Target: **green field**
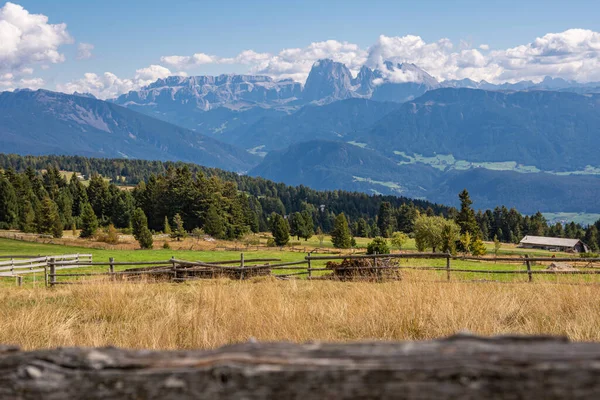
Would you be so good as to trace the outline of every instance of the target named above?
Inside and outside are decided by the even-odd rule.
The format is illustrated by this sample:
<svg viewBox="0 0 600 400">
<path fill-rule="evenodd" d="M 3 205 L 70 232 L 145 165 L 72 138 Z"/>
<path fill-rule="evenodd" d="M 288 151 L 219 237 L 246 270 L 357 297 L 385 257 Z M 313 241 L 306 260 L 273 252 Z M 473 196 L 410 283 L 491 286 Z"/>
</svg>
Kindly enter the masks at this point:
<svg viewBox="0 0 600 400">
<path fill-rule="evenodd" d="M 240 251 L 197 251 L 164 249 L 146 250 L 107 250 L 51 244 L 43 244 L 0 238 L 0 255 L 27 255 L 36 256 L 70 254 L 92 254 L 94 262 L 105 262 L 112 258 L 117 262 L 165 261 L 173 258 L 190 261 L 201 261 L 208 262 L 240 259 Z M 305 253 L 284 248 L 264 249 L 244 251 L 245 259 L 264 258 L 278 259 L 282 262 L 300 261 L 304 259 Z M 452 268 L 472 269 L 486 271 L 516 270 L 527 271 L 525 266 L 522 262 L 511 263 L 452 260 Z M 511 281 L 524 282 L 528 279 L 526 274 L 480 273 L 469 272 L 452 272 L 452 279 L 459 280 L 493 281 L 504 282 Z M 598 282 L 596 275 L 571 276 L 563 275 L 536 275 L 533 279 L 555 282 Z M 410 267 L 446 267 L 446 259 L 400 259 L 400 265 Z M 500 250 L 499 255 L 513 255 L 548 256 L 553 255 L 560 257 L 569 255 L 520 249 L 505 244 L 506 248 Z M 418 274 L 419 278 L 445 281 L 446 271 L 417 271 L 406 269 L 406 273 L 412 276 Z M 61 273 L 76 272 L 107 272 L 109 268 L 101 265 L 73 270 L 62 270 Z M 30 274 L 24 276 L 24 284 L 31 284 L 35 281 L 37 286 L 43 284 L 43 274 Z M 14 277 L 3 277 L 0 281 L 1 286 L 14 285 Z M 308 247 L 319 245 L 319 240 L 314 236 L 308 241 L 300 242 Z M 405 247 L 405 250 L 415 250 L 414 242 L 411 238 Z M 325 266 L 325 261 L 314 261 L 311 266 L 318 268 Z M 358 238 L 358 247 L 365 246 L 369 239 Z M 293 272 L 292 270 L 276 270 L 277 275 Z M 132 266 L 116 266 L 115 271 L 127 269 Z M 532 268 L 540 270 L 545 269 L 546 265 L 539 265 Z M 488 251 L 492 251 L 493 244 L 487 243 Z M 324 272 L 315 272 L 314 276 L 322 275 Z M 294 246 L 298 251 L 302 246 Z M 329 239 L 324 244 L 330 245 Z"/>
<path fill-rule="evenodd" d="M 580 224 L 585 227 L 585 226 L 593 224 L 600 219 L 600 214 L 596 213 L 578 213 L 560 212 L 558 213 L 543 213 L 544 216 L 550 224 L 555 224 L 556 222 L 567 223 L 572 221 L 573 222 Z"/>
</svg>

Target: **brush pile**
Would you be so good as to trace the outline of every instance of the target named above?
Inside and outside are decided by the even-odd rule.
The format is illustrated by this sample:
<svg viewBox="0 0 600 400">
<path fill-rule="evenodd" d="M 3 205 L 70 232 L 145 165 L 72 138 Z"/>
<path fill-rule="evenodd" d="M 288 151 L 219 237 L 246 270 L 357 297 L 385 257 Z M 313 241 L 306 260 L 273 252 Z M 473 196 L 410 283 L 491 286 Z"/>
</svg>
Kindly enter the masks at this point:
<svg viewBox="0 0 600 400">
<path fill-rule="evenodd" d="M 204 279 L 227 278 L 236 280 L 247 279 L 262 276 L 267 276 L 271 274 L 271 269 L 266 266 L 246 267 L 215 267 L 191 266 L 187 269 L 185 265 L 181 265 L 176 269 L 177 273 L 177 278 L 188 279 Z"/>
<path fill-rule="evenodd" d="M 333 262 L 328 262 L 326 265 L 327 268 L 333 270 L 332 274 L 328 275 L 329 278 L 344 281 L 362 280 L 373 281 L 378 281 L 386 279 L 401 280 L 401 274 L 398 268 L 398 261 L 395 259 L 378 258 L 380 259 L 344 259 L 341 263 Z"/>
</svg>

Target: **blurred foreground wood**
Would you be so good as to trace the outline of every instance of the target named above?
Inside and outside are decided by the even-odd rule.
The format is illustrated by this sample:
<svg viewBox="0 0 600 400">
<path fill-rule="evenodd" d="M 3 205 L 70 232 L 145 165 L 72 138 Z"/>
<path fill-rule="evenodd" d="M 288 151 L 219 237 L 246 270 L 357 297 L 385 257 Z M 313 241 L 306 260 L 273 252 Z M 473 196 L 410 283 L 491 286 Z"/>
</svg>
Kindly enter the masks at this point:
<svg viewBox="0 0 600 400">
<path fill-rule="evenodd" d="M 114 348 L 70 348 L 25 352 L 9 347 L 0 348 L 0 398 L 23 399 L 183 399 L 260 398 L 289 399 L 391 398 L 404 399 L 437 399 L 528 398 L 535 399 L 600 398 L 600 343 L 570 343 L 564 338 L 538 337 L 506 337 L 482 338 L 466 335 L 457 335 L 447 339 L 419 342 L 330 344 L 248 343 L 230 346 L 211 351 L 175 351 L 171 352 L 123 350 Z"/>
</svg>

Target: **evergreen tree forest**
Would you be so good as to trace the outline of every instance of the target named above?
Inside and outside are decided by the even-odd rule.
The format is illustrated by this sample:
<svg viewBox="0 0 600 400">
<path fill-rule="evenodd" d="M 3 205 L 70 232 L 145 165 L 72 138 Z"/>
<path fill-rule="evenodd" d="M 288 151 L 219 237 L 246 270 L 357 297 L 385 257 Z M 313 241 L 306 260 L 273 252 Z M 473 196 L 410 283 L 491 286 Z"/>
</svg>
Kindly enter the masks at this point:
<svg viewBox="0 0 600 400">
<path fill-rule="evenodd" d="M 500 242 L 517 243 L 525 235 L 548 236 L 583 239 L 595 252 L 600 247 L 600 221 L 588 227 L 573 223 L 549 225 L 541 213 L 528 216 L 502 206 L 489 210 L 474 212 L 467 191 L 460 194 L 461 210 L 421 200 L 342 191 L 318 191 L 302 186 L 294 187 L 262 179 L 190 164 L 156 161 L 95 159 L 76 156 L 21 156 L 0 154 L 0 229 L 17 229 L 56 236 L 61 235 L 60 229 L 84 228 L 84 236 L 92 235 L 97 227 L 107 227 L 111 224 L 120 229 L 132 229 L 134 213 L 138 208 L 145 214 L 149 231 L 162 232 L 170 220 L 170 230 L 180 223 L 186 233 L 200 227 L 206 233 L 221 239 L 237 239 L 248 233 L 270 231 L 273 212 L 287 219 L 293 237 L 308 238 L 315 232 L 332 233 L 338 215 L 343 213 L 352 236 L 367 237 L 390 237 L 394 231 L 414 235 L 414 225 L 420 215 L 441 216 L 456 221 L 463 235 L 468 232 L 473 239 L 492 240 L 497 237 Z M 78 172 L 84 175 L 85 183 L 73 173 L 68 181 L 60 171 Z"/>
</svg>

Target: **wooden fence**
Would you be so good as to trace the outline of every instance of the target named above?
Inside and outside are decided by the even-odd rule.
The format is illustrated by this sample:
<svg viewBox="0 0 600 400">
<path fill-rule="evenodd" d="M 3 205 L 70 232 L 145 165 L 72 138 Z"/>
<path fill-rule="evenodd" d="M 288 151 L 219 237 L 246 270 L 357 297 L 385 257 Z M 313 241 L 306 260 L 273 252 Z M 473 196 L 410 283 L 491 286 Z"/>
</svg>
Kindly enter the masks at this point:
<svg viewBox="0 0 600 400">
<path fill-rule="evenodd" d="M 552 262 L 556 263 L 573 262 L 593 264 L 595 262 L 600 262 L 600 258 L 562 257 L 530 257 L 526 255 L 523 257 L 488 257 L 454 256 L 448 253 L 401 253 L 395 254 L 357 255 L 333 256 L 313 256 L 309 255 L 305 258 L 310 264 L 310 261 L 325 260 L 329 261 L 338 260 L 367 259 L 377 260 L 378 259 L 446 259 L 446 267 L 414 266 L 395 265 L 389 266 L 372 266 L 361 269 L 390 269 L 394 270 L 408 269 L 438 271 L 446 271 L 446 280 L 451 281 L 451 273 L 506 274 L 527 274 L 529 283 L 533 281 L 533 276 L 537 274 L 544 275 L 595 275 L 600 274 L 600 269 L 580 270 L 533 270 L 531 266 L 538 262 Z M 496 263 L 500 262 L 525 264 L 526 269 L 507 270 L 495 269 L 461 268 L 451 268 L 452 260 L 465 261 L 472 261 Z M 315 271 L 330 270 L 327 268 L 313 268 L 308 271 Z M 358 271 L 362 268 L 351 268 Z"/>
<path fill-rule="evenodd" d="M 79 283 L 89 283 L 89 280 L 81 281 L 71 281 L 59 280 L 59 278 L 96 277 L 108 277 L 112 280 L 126 278 L 139 278 L 143 276 L 148 276 L 178 282 L 226 276 L 231 278 L 244 279 L 255 276 L 257 271 L 266 271 L 269 276 L 273 270 L 286 269 L 295 269 L 299 265 L 307 265 L 308 261 L 304 260 L 272 264 L 266 262 L 282 261 L 276 258 L 246 259 L 242 252 L 240 258 L 235 260 L 230 260 L 210 262 L 180 260 L 173 258 L 167 260 L 149 261 L 117 262 L 111 257 L 108 262 L 83 262 L 75 263 L 58 261 L 51 257 L 48 261 L 48 271 L 46 280 L 49 286 Z M 106 272 L 71 272 L 62 273 L 56 272 L 62 269 L 69 269 L 88 268 L 91 267 L 108 267 Z M 114 269 L 127 266 L 127 269 L 120 271 Z M 231 266 L 227 264 L 239 264 L 239 266 Z M 289 275 L 276 275 L 283 278 Z"/>
<path fill-rule="evenodd" d="M 46 283 L 47 281 L 48 268 L 51 262 L 60 262 L 64 266 L 70 265 L 72 266 L 92 262 L 92 254 L 69 254 L 71 255 L 43 256 L 32 258 L 30 256 L 5 256 L 1 258 L 11 257 L 5 261 L 0 261 L 0 277 L 15 277 L 18 286 L 22 286 L 22 277 L 26 274 L 32 274 L 44 272 Z"/>
<path fill-rule="evenodd" d="M 309 252 L 302 260 L 282 262 L 278 258 L 246 259 L 242 252 L 239 259 L 211 262 L 182 260 L 174 258 L 154 261 L 132 261 L 118 262 L 111 258 L 105 262 L 93 262 L 91 254 L 79 254 L 22 259 L 14 257 L 5 261 L 0 261 L 0 277 L 15 277 L 18 285 L 22 285 L 22 276 L 43 271 L 45 284 L 49 286 L 93 282 L 93 279 L 73 280 L 64 278 L 79 278 L 108 277 L 112 280 L 137 279 L 146 276 L 176 282 L 223 277 L 242 280 L 257 276 L 273 276 L 280 279 L 285 279 L 302 277 L 309 279 L 334 279 L 342 277 L 356 279 L 385 279 L 388 272 L 398 272 L 402 270 L 412 270 L 431 271 L 444 274 L 447 281 L 451 280 L 453 276 L 465 274 L 501 274 L 526 275 L 529 282 L 533 281 L 535 275 L 600 275 L 600 267 L 595 267 L 593 263 L 600 263 L 600 258 L 556 257 L 485 257 L 454 256 L 444 253 L 407 253 L 364 255 L 315 255 Z M 565 270 L 545 270 L 533 268 L 536 263 L 560 262 L 587 263 L 581 269 Z M 418 259 L 433 260 L 442 260 L 442 266 L 420 266 L 389 262 L 394 259 L 414 260 Z M 336 260 L 366 260 L 370 262 L 348 266 L 338 264 L 334 267 L 323 265 L 323 262 Z M 490 267 L 490 264 L 499 262 L 507 264 L 516 263 L 522 265 L 522 269 L 505 269 Z M 482 262 L 482 267 L 452 266 L 461 261 Z M 95 267 L 95 272 L 80 272 L 74 270 Z"/>
</svg>

